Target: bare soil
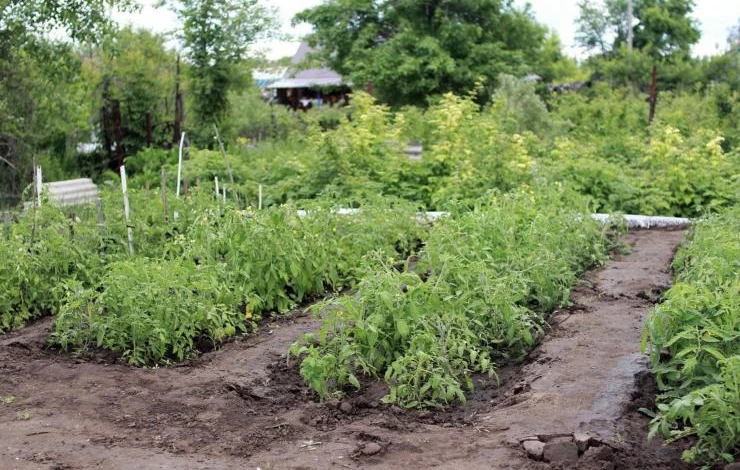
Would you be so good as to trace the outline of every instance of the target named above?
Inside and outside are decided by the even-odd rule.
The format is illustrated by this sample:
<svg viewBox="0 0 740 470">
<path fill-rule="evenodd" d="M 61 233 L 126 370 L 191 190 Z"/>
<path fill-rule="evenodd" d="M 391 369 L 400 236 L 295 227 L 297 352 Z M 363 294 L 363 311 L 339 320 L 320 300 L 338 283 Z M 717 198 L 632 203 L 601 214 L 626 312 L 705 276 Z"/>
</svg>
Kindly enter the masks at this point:
<svg viewBox="0 0 740 470">
<path fill-rule="evenodd" d="M 259 333 L 233 342 L 180 366 L 148 369 L 133 368 L 105 356 L 75 357 L 45 348 L 51 320 L 43 320 L 14 333 L 0 337 L 0 469 L 329 469 L 333 468 L 414 469 L 440 468 L 449 469 L 682 469 L 679 447 L 646 442 L 648 419 L 636 409 L 652 406 L 655 390 L 639 347 L 643 319 L 671 281 L 670 262 L 684 231 L 634 231 L 625 236 L 632 253 L 615 258 L 604 268 L 594 272 L 572 293 L 573 307 L 553 313 L 547 333 L 523 364 L 507 366 L 500 371 L 500 381 L 477 376 L 476 389 L 467 403 L 443 412 L 407 411 L 379 403 L 387 389 L 382 382 L 367 381 L 362 392 L 337 402 L 319 403 L 298 376 L 297 364 L 286 361 L 285 351 L 301 334 L 318 329 L 319 321 L 302 312 L 263 327 Z M 575 459 L 558 462 L 554 448 L 572 448 L 574 432 L 588 435 Z M 522 446 L 529 440 L 548 447 L 547 462 L 530 458 Z"/>
</svg>

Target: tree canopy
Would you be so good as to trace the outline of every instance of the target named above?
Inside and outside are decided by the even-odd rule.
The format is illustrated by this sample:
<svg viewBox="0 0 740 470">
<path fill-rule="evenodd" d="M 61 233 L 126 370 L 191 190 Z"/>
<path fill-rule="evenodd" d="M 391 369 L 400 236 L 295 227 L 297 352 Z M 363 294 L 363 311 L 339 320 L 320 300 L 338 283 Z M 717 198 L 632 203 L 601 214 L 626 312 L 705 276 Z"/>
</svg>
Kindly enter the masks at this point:
<svg viewBox="0 0 740 470">
<path fill-rule="evenodd" d="M 248 48 L 258 38 L 267 36 L 274 25 L 275 12 L 264 6 L 257 0 L 172 0 L 170 4 L 182 22 L 181 40 L 190 66 L 190 84 L 193 124 L 197 127 L 196 132 L 205 141 L 212 125 L 221 123 L 229 108 L 229 93 L 245 84 L 244 75 L 240 74 L 238 66 L 245 61 Z"/>
<path fill-rule="evenodd" d="M 656 59 L 674 56 L 688 57 L 691 46 L 699 41 L 700 33 L 695 20 L 690 16 L 694 7 L 694 0 L 634 0 L 632 29 L 633 35 L 633 47 Z M 628 0 L 606 0 L 602 3 L 591 0 L 582 0 L 579 4 L 580 13 L 577 22 L 576 42 L 584 49 L 604 55 L 613 55 L 618 53 L 620 47 L 628 42 Z"/>
<path fill-rule="evenodd" d="M 350 79 L 358 86 L 372 82 L 378 98 L 395 105 L 426 104 L 429 97 L 448 92 L 467 93 L 482 84 L 483 95 L 489 96 L 501 72 L 519 75 L 534 72 L 548 30 L 535 21 L 529 8 L 517 9 L 511 0 L 395 0 L 330 0 L 322 4 L 299 13 L 293 21 L 310 23 L 315 29 L 308 42 L 322 47 L 321 56 L 331 67 Z"/>
</svg>

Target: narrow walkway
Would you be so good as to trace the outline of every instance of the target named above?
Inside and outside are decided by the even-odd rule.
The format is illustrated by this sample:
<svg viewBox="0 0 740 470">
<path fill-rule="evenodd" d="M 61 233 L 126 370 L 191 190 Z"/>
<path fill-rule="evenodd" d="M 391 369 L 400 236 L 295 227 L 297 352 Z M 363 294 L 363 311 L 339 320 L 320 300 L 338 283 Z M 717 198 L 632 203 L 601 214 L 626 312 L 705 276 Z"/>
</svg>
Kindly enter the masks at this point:
<svg viewBox="0 0 740 470">
<path fill-rule="evenodd" d="M 619 448 L 624 439 L 618 422 L 630 400 L 635 384 L 635 374 L 646 369 L 646 359 L 639 351 L 643 322 L 663 290 L 668 287 L 672 278 L 670 265 L 676 248 L 686 234 L 682 231 L 636 231 L 628 234 L 626 241 L 632 246 L 631 253 L 613 260 L 604 268 L 595 272 L 572 295 L 573 307 L 550 318 L 553 327 L 509 386 L 508 399 L 476 417 L 472 428 L 448 428 L 430 424 L 412 433 L 400 433 L 372 426 L 374 417 L 356 421 L 321 439 L 325 444 L 310 453 L 302 452 L 297 445 L 278 448 L 256 455 L 252 462 L 260 468 L 326 468 L 327 460 L 347 467 L 346 457 L 337 461 L 345 453 L 361 454 L 362 444 L 358 447 L 348 436 L 363 436 L 365 440 L 383 443 L 382 455 L 358 458 L 349 462 L 351 468 L 404 469 L 442 468 L 467 470 L 486 469 L 554 468 L 551 464 L 528 458 L 522 444 L 525 439 L 540 437 L 543 444 L 570 441 L 573 433 L 584 433 L 591 437 L 593 442 Z M 556 464 L 555 468 L 602 468 L 602 462 L 581 460 Z M 635 467 L 620 465 L 616 468 L 642 468 L 639 462 Z M 666 457 L 675 460 L 676 454 Z"/>
</svg>

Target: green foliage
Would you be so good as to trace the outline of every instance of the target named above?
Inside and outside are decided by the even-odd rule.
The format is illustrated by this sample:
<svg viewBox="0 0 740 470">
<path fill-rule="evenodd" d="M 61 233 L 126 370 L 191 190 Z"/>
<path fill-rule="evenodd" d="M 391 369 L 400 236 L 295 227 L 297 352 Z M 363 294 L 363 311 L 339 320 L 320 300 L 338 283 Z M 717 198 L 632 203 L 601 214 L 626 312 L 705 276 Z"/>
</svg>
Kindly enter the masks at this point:
<svg viewBox="0 0 740 470">
<path fill-rule="evenodd" d="M 652 130 L 646 123 L 646 105 L 639 95 L 628 89 L 611 90 L 600 85 L 590 94 L 567 94 L 551 99 L 549 113 L 533 90 L 532 84 L 505 76 L 493 102 L 482 109 L 471 96 L 444 95 L 426 110 L 407 108 L 394 113 L 364 93 L 356 93 L 349 115 L 337 114 L 338 125 L 330 129 L 321 129 L 322 114 L 300 114 L 305 131 L 280 142 L 266 142 L 253 147 L 242 144 L 232 145 L 228 156 L 236 184 L 226 186 L 254 205 L 259 184 L 263 184 L 265 205 L 308 200 L 327 195 L 362 205 L 365 199 L 381 194 L 409 200 L 428 210 L 444 210 L 462 205 L 473 207 L 478 199 L 493 191 L 506 192 L 533 181 L 561 182 L 590 197 L 593 210 L 693 217 L 731 205 L 738 199 L 736 176 L 740 163 L 737 151 L 728 151 L 739 136 L 736 131 L 726 140 L 716 129 L 730 129 L 737 110 L 730 104 L 726 115 L 720 115 L 718 101 L 727 99 L 727 88 L 718 86 L 705 96 L 679 92 L 662 94 L 658 116 Z M 227 172 L 221 152 L 192 150 L 183 170 L 190 180 L 210 183 L 217 176 L 223 187 Z M 130 159 L 135 181 L 156 187 L 165 153 L 148 152 Z M 411 161 L 402 150 L 410 138 L 423 143 L 423 158 Z M 167 162 L 168 175 L 177 172 L 175 156 L 170 153 Z"/>
<path fill-rule="evenodd" d="M 112 263 L 106 267 L 105 274 L 96 285 L 69 298 L 60 309 L 55 322 L 55 333 L 50 340 L 65 349 L 89 347 L 93 345 L 120 353 L 130 364 L 139 365 L 157 363 L 167 358 L 183 361 L 194 349 L 194 345 L 200 340 L 216 342 L 233 335 L 245 327 L 239 315 L 234 315 L 223 302 L 230 300 L 228 286 L 223 285 L 219 273 L 225 268 L 219 265 L 197 266 L 186 260 L 156 260 L 144 258 L 133 258 Z"/>
<path fill-rule="evenodd" d="M 206 345 L 212 346 L 233 335 L 256 327 L 256 321 L 266 314 L 285 312 L 308 300 L 353 284 L 377 260 L 393 260 L 412 254 L 425 229 L 415 221 L 415 208 L 397 201 L 381 200 L 366 203 L 361 214 L 343 215 L 328 204 L 313 204 L 305 216 L 299 216 L 294 207 L 275 207 L 257 212 L 237 210 L 232 204 L 213 201 L 196 191 L 187 200 L 173 201 L 179 217 L 169 223 L 161 220 L 161 207 L 146 208 L 145 201 L 152 201 L 148 195 L 133 190 L 131 194 L 136 256 L 125 256 L 125 226 L 120 219 L 112 224 L 108 234 L 101 242 L 106 258 L 101 258 L 92 250 L 78 252 L 83 261 L 104 260 L 106 264 L 86 273 L 89 277 L 78 281 L 69 273 L 62 273 L 51 280 L 71 288 L 61 289 L 48 307 L 31 298 L 31 303 L 38 308 L 47 307 L 42 314 L 57 313 L 52 342 L 66 349 L 105 348 L 119 353 L 133 365 L 155 364 L 172 360 L 181 361 Z M 60 257 L 64 254 L 52 251 L 44 255 Z M 25 319 L 10 319 L 17 327 Z"/>
<path fill-rule="evenodd" d="M 499 111 L 499 119 L 508 131 L 520 134 L 527 131 L 542 135 L 548 131 L 551 124 L 547 109 L 544 103 L 536 93 L 534 82 L 521 80 L 509 75 L 500 75 L 499 80 L 499 86 L 493 96 L 492 107 Z"/>
<path fill-rule="evenodd" d="M 0 6 L 2 21 L 0 21 L 0 41 L 18 39 L 20 30 L 35 35 L 42 35 L 54 30 L 62 29 L 74 40 L 95 40 L 111 26 L 110 11 L 115 10 L 123 11 L 133 9 L 136 5 L 135 0 L 88 0 L 84 2 L 73 0 L 56 0 L 52 2 L 45 0 L 5 0 Z"/>
<path fill-rule="evenodd" d="M 740 440 L 740 279 L 738 267 L 740 262 L 740 245 L 737 235 L 740 231 L 740 211 L 737 205 L 722 214 L 698 223 L 693 230 L 691 242 L 679 252 L 674 262 L 678 280 L 665 295 L 664 300 L 653 312 L 647 322 L 643 337 L 643 348 L 649 347 L 652 367 L 656 375 L 661 392 L 658 398 L 658 411 L 651 424 L 651 435 L 658 432 L 673 440 L 694 435 L 699 439 L 692 448 L 684 453 L 684 458 L 689 461 L 709 462 L 720 460 L 732 461 L 738 455 Z"/>
<path fill-rule="evenodd" d="M 417 0 L 404 2 L 371 2 L 364 0 L 339 1 L 333 0 L 304 11 L 296 16 L 294 21 L 310 23 L 315 29 L 309 40 L 322 46 L 321 57 L 334 69 L 351 79 L 356 85 L 372 82 L 380 101 L 398 106 L 408 104 L 425 105 L 430 97 L 450 92 L 461 94 L 473 91 L 481 78 L 487 86 L 480 91 L 491 89 L 500 73 L 524 75 L 538 62 L 547 30 L 534 20 L 531 11 L 513 7 L 511 2 L 496 0 L 480 0 L 464 2 L 426 2 Z"/>
<path fill-rule="evenodd" d="M 121 124 L 124 135 L 122 142 L 126 154 L 134 154 L 148 145 L 160 146 L 171 142 L 173 138 L 172 122 L 174 114 L 176 54 L 165 47 L 165 38 L 143 30 L 134 30 L 129 27 L 113 32 L 97 47 L 89 51 L 83 61 L 83 69 L 87 81 L 93 88 L 90 113 L 95 117 L 95 124 L 100 133 L 99 138 L 104 145 L 112 145 L 115 140 L 115 126 L 110 117 L 104 115 L 115 100 L 121 111 Z M 152 126 L 151 142 L 147 142 L 147 112 Z"/>
<path fill-rule="evenodd" d="M 700 32 L 691 16 L 694 6 L 693 0 L 634 0 L 632 29 L 633 35 L 633 47 L 654 59 L 677 55 L 687 58 L 691 46 L 700 40 Z M 605 0 L 602 5 L 590 0 L 583 0 L 579 3 L 580 15 L 577 21 L 578 26 L 576 40 L 580 46 L 588 50 L 595 50 L 605 56 L 616 53 L 628 40 L 627 0 Z"/>
<path fill-rule="evenodd" d="M 90 127 L 86 120 L 86 111 L 83 104 L 85 93 L 84 84 L 80 76 L 80 63 L 69 45 L 50 42 L 44 39 L 28 38 L 22 47 L 9 47 L 5 51 L 0 40 L 0 205 L 5 206 L 3 199 L 8 196 L 10 204 L 17 203 L 24 186 L 31 180 L 33 158 L 44 162 L 50 176 L 58 172 L 63 173 L 70 163 L 63 158 L 69 145 L 76 141 L 83 128 L 88 136 Z"/>
<path fill-rule="evenodd" d="M 244 87 L 248 78 L 238 66 L 244 62 L 248 46 L 258 38 L 265 36 L 273 25 L 274 13 L 256 0 L 171 0 L 170 3 L 182 23 L 182 39 L 190 65 L 190 89 L 194 120 L 193 125 L 196 138 L 202 145 L 209 145 L 213 123 L 221 123 L 227 115 L 229 108 L 229 92 L 236 91 Z"/>
<path fill-rule="evenodd" d="M 297 343 L 291 348 L 292 354 L 303 357 L 300 373 L 321 398 L 341 393 L 346 386 L 360 388 L 360 376 L 384 376 L 391 389 L 386 401 L 409 407 L 440 406 L 465 399 L 465 392 L 472 387 L 471 373 L 476 372 L 494 374 L 494 364 L 522 358 L 533 345 L 547 313 L 569 298 L 570 287 L 584 269 L 605 260 L 607 242 L 600 226 L 578 212 L 579 199 L 569 192 L 539 187 L 537 192 L 524 190 L 491 202 L 482 202 L 473 211 L 444 218 L 436 222 L 416 263 L 405 265 L 406 270 L 400 272 L 390 265 L 361 279 L 356 294 L 335 299 L 317 307 L 324 320 L 319 336 L 309 335 L 305 344 Z"/>
<path fill-rule="evenodd" d="M 83 222 L 76 217 L 68 218 L 62 212 L 50 206 L 42 209 L 33 209 L 12 227 L 7 239 L 0 246 L 0 256 L 4 260 L 0 267 L 0 333 L 23 326 L 29 320 L 58 311 L 67 292 L 79 285 L 89 285 L 101 271 L 101 260 L 95 256 L 89 256 L 96 251 L 96 234 L 94 226 Z"/>
<path fill-rule="evenodd" d="M 592 198 L 595 210 L 604 212 L 621 211 L 629 213 L 672 215 L 692 217 L 735 204 L 738 196 L 736 176 L 740 167 L 740 157 L 736 150 L 725 151 L 726 140 L 714 130 L 723 125 L 711 101 L 692 94 L 668 93 L 663 95 L 656 121 L 651 130 L 646 124 L 644 103 L 627 90 L 610 91 L 598 88 L 595 98 L 574 94 L 563 96 L 553 103 L 553 119 L 572 126 L 566 137 L 556 138 L 550 150 L 543 152 L 539 174 L 548 179 L 568 184 Z M 730 134 L 734 140 L 738 134 Z"/>
</svg>

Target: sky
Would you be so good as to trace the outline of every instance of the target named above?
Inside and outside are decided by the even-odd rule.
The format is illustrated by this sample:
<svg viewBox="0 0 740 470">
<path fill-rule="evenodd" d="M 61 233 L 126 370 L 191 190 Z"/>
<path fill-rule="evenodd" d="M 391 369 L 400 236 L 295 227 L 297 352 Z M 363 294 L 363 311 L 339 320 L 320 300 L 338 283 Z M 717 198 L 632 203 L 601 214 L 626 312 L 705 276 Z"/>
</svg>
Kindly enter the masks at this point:
<svg viewBox="0 0 740 470">
<path fill-rule="evenodd" d="M 730 28 L 737 24 L 740 14 L 740 1 L 724 0 L 695 0 L 694 18 L 699 21 L 702 37 L 699 43 L 694 46 L 692 53 L 696 56 L 711 55 L 725 48 L 727 36 Z M 530 3 L 538 21 L 553 29 L 559 34 L 567 54 L 581 59 L 585 53 L 574 45 L 575 21 L 578 15 L 577 0 L 515 0 L 520 5 Z M 163 33 L 177 28 L 177 21 L 170 11 L 163 9 L 155 9 L 151 7 L 155 0 L 140 0 L 144 7 L 143 11 L 138 14 L 117 15 L 121 23 L 128 23 Z M 283 33 L 298 38 L 310 32 L 310 26 L 304 24 L 296 27 L 290 27 L 291 18 L 299 11 L 320 4 L 323 0 L 264 0 L 265 4 L 277 8 Z M 282 41 L 257 44 L 257 48 L 272 59 L 293 55 L 298 46 L 298 41 Z"/>
</svg>

